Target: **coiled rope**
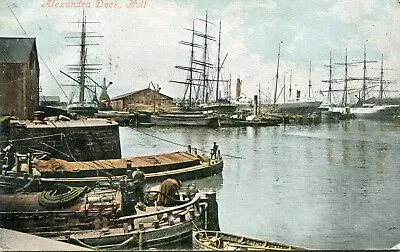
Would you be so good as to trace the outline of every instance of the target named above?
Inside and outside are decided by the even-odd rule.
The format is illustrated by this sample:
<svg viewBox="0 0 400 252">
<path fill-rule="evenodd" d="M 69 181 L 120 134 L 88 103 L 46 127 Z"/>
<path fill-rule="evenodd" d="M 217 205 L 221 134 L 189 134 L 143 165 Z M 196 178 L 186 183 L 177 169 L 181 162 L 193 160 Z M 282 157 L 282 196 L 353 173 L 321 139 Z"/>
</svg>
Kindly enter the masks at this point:
<svg viewBox="0 0 400 252">
<path fill-rule="evenodd" d="M 38 199 L 38 203 L 42 206 L 49 208 L 59 208 L 72 203 L 82 196 L 85 193 L 90 191 L 90 188 L 86 186 L 84 187 L 77 187 L 65 186 L 68 190 L 65 192 L 59 193 L 63 188 L 56 189 L 48 191 L 44 191 L 39 194 Z"/>
</svg>

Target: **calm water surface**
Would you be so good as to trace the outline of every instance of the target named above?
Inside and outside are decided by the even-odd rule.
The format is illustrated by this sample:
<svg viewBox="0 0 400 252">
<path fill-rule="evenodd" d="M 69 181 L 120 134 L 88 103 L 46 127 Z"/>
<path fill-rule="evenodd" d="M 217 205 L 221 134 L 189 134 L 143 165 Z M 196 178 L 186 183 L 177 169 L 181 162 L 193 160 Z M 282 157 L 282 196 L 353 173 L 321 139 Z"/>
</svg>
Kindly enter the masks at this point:
<svg viewBox="0 0 400 252">
<path fill-rule="evenodd" d="M 400 212 L 399 208 L 400 196 L 399 190 L 400 172 L 400 125 L 371 121 L 354 120 L 333 124 L 322 124 L 315 126 L 284 126 L 260 128 L 221 128 L 217 129 L 169 128 L 160 128 L 156 127 L 143 129 L 120 128 L 122 156 L 144 155 L 183 150 L 188 144 L 208 152 L 215 140 L 220 147 L 225 161 L 223 173 L 212 177 L 184 183 L 194 183 L 200 188 L 212 188 L 216 190 L 219 207 L 219 218 L 222 231 L 263 239 L 273 240 L 300 246 L 321 249 L 346 249 L 389 248 L 400 243 Z M 184 146 L 175 145 L 169 142 L 177 143 Z M 157 138 L 165 139 L 171 142 L 163 141 Z"/>
</svg>

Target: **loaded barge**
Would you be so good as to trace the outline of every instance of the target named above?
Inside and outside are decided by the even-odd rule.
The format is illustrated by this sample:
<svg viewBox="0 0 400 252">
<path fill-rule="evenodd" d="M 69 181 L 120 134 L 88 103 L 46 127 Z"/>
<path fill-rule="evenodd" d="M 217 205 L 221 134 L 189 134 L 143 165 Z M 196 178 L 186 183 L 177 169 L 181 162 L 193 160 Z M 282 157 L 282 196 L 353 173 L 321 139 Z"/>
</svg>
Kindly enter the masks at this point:
<svg viewBox="0 0 400 252">
<path fill-rule="evenodd" d="M 197 150 L 193 149 L 189 146 L 187 152 L 176 152 L 160 154 L 148 156 L 140 156 L 127 158 L 103 160 L 70 162 L 65 160 L 52 158 L 48 160 L 42 160 L 35 158 L 30 154 L 16 154 L 16 164 L 14 168 L 10 170 L 3 170 L 0 176 L 0 187 L 4 193 L 8 193 L 13 192 L 22 188 L 29 191 L 39 191 L 43 188 L 50 188 L 55 184 L 60 183 L 73 186 L 85 186 L 94 187 L 100 185 L 110 185 L 121 179 L 128 171 L 137 170 L 144 171 L 147 183 L 157 182 L 170 177 L 183 181 L 201 178 L 214 175 L 222 172 L 223 166 L 223 160 L 216 144 L 214 144 L 213 153 L 210 155 L 201 155 L 197 154 Z"/>
</svg>

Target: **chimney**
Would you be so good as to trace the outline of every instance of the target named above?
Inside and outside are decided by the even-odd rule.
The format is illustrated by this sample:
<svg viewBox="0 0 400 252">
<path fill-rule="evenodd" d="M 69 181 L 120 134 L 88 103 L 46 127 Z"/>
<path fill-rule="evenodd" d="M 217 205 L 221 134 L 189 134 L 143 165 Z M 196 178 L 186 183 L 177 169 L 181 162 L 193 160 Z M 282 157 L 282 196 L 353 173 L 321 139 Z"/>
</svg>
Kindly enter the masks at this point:
<svg viewBox="0 0 400 252">
<path fill-rule="evenodd" d="M 236 100 L 238 101 L 241 95 L 241 83 L 242 85 L 240 78 L 237 78 L 236 91 Z"/>
<path fill-rule="evenodd" d="M 255 116 L 257 115 L 258 107 L 258 96 L 256 95 L 254 95 L 254 99 L 253 110 L 253 115 Z"/>
</svg>

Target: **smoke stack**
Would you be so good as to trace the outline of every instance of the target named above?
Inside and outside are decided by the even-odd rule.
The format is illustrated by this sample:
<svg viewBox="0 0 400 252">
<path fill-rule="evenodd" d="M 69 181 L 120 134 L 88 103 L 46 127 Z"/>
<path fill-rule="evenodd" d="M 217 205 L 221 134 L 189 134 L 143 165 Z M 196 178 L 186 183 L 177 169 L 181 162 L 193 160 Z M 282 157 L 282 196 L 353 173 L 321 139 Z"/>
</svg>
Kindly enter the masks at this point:
<svg viewBox="0 0 400 252">
<path fill-rule="evenodd" d="M 238 101 L 241 95 L 241 86 L 242 82 L 241 82 L 240 78 L 237 78 L 236 91 L 236 100 Z"/>
<path fill-rule="evenodd" d="M 254 102 L 253 111 L 253 115 L 255 116 L 257 115 L 258 107 L 258 96 L 256 95 L 254 95 Z"/>
</svg>

